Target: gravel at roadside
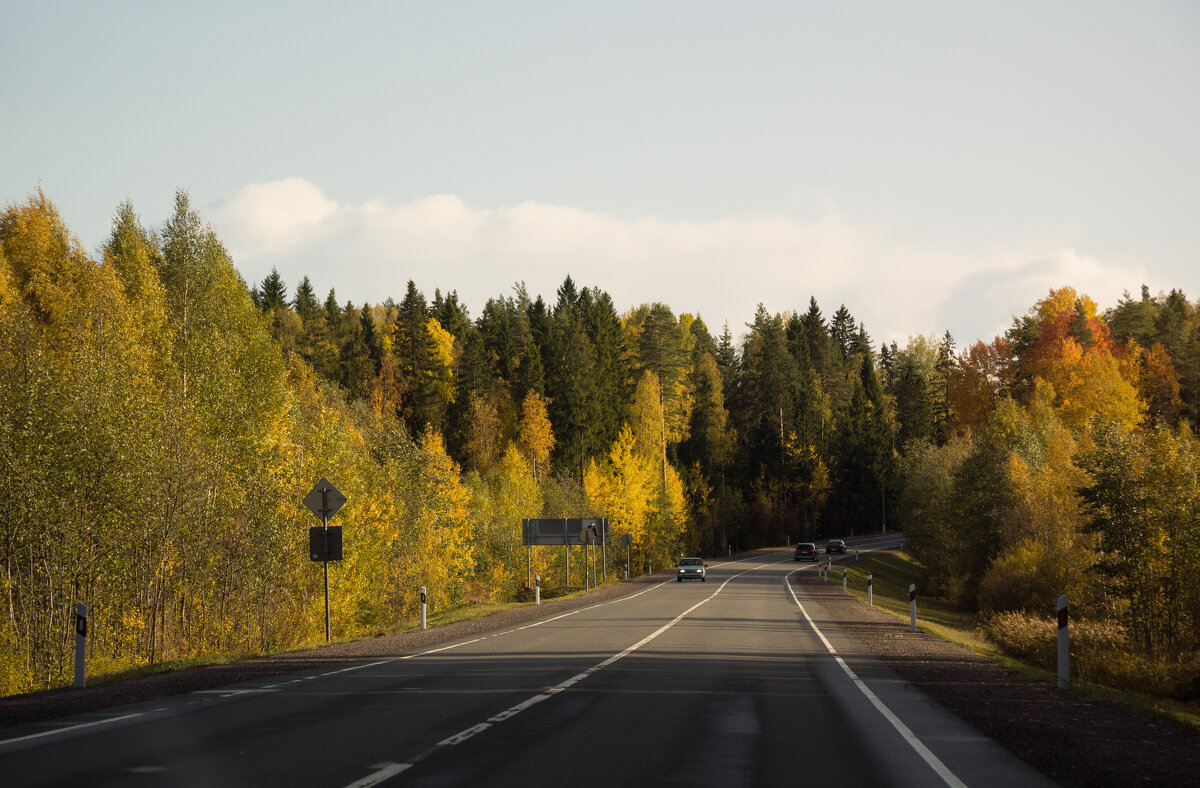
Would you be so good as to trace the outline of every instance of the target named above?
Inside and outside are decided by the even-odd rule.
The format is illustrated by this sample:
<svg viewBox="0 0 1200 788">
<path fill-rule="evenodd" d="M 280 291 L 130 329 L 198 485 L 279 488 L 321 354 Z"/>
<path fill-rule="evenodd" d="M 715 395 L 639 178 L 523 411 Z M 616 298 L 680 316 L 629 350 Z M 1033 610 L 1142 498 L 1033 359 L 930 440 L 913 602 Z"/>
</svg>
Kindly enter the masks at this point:
<svg viewBox="0 0 1200 788">
<path fill-rule="evenodd" d="M 1042 682 L 1015 678 L 998 665 L 966 649 L 924 632 L 910 633 L 908 623 L 865 604 L 842 592 L 840 584 L 820 582 L 816 572 L 800 572 L 792 576 L 795 589 L 807 600 L 814 600 L 831 620 L 910 683 L 1045 774 L 1065 786 L 1109 786 L 1137 784 L 1165 786 L 1200 785 L 1200 732 L 1166 720 L 1147 717 L 1112 703 L 1073 697 Z"/>
</svg>

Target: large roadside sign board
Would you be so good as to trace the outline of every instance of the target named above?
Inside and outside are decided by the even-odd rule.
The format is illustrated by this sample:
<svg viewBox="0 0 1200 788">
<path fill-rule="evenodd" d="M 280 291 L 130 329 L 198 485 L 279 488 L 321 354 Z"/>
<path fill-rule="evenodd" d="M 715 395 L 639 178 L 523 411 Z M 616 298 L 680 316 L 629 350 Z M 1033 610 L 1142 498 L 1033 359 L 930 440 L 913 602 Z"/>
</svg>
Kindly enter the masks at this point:
<svg viewBox="0 0 1200 788">
<path fill-rule="evenodd" d="M 589 544 L 601 544 L 605 545 L 609 543 L 609 535 L 603 518 L 541 518 L 539 519 L 523 519 L 522 524 L 523 545 L 574 546 Z M 589 542 L 587 529 L 594 529 L 594 536 Z"/>
</svg>

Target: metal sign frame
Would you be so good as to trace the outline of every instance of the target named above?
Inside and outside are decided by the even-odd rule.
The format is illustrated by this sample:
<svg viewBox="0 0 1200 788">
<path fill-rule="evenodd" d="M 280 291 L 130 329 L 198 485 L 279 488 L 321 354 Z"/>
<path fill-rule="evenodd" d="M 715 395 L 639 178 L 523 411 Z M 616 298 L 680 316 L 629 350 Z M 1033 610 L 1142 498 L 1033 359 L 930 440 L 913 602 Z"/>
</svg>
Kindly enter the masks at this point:
<svg viewBox="0 0 1200 788">
<path fill-rule="evenodd" d="M 591 543 L 608 545 L 609 535 L 605 518 L 533 518 L 522 520 L 522 544 L 527 546 L 534 545 L 560 546 L 564 545 L 577 546 L 588 544 L 585 528 L 593 528 L 596 535 Z"/>
</svg>

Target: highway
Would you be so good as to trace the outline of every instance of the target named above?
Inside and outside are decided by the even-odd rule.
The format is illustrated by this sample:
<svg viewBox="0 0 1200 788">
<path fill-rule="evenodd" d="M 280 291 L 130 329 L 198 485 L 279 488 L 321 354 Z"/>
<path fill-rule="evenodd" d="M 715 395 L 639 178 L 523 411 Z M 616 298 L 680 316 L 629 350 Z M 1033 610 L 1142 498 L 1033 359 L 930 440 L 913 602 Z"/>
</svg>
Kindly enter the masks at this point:
<svg viewBox="0 0 1200 788">
<path fill-rule="evenodd" d="M 910 687 L 838 631 L 838 626 L 787 581 L 794 572 L 816 572 L 814 565 L 793 563 L 791 550 L 773 550 L 709 564 L 707 582 L 654 582 L 638 593 L 498 631 L 319 674 L 296 674 L 0 732 L 0 778 L 4 785 L 236 786 L 509 785 L 790 785 L 814 782 L 835 785 L 924 786 L 1049 785 L 1044 778 Z M 851 545 L 863 549 L 889 543 L 882 538 Z"/>
</svg>

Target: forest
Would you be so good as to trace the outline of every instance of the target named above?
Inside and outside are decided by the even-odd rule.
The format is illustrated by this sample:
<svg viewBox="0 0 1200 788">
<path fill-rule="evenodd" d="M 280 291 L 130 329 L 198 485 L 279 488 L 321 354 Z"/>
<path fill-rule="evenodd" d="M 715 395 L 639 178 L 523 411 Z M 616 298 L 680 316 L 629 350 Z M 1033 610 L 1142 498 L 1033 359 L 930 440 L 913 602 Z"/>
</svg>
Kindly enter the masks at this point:
<svg viewBox="0 0 1200 788">
<path fill-rule="evenodd" d="M 116 209 L 108 238 L 94 258 L 72 234 L 55 205 L 40 191 L 0 212 L 0 495 L 8 507 L 0 528 L 6 620 L 0 630 L 0 696 L 69 683 L 76 600 L 90 606 L 89 673 L 103 674 L 200 657 L 264 654 L 322 641 L 324 617 L 320 564 L 309 561 L 307 529 L 318 523 L 300 501 L 322 476 L 349 498 L 335 522 L 343 527 L 345 559 L 329 566 L 335 637 L 391 631 L 416 614 L 418 587 L 427 586 L 434 609 L 518 598 L 528 582 L 520 520 L 529 517 L 608 517 L 613 537 L 631 536 L 631 575 L 673 563 L 682 554 L 707 556 L 810 539 L 901 529 L 930 589 L 999 628 L 1049 617 L 1061 592 L 1114 653 L 1170 680 L 1170 694 L 1200 698 L 1200 445 L 1191 430 L 1200 409 L 1200 308 L 1179 291 L 1123 297 L 1105 310 L 1069 285 L 1049 291 L 994 340 L 959 348 L 949 332 L 878 344 L 843 304 L 826 317 L 814 297 L 787 314 L 758 309 L 748 324 L 714 333 L 700 317 L 657 302 L 620 309 L 603 289 L 565 278 L 553 296 L 532 295 L 520 281 L 471 316 L 453 289 L 426 294 L 412 281 L 399 297 L 358 305 L 277 275 L 247 284 L 218 237 L 179 191 L 171 217 L 148 228 L 128 201 Z M 562 585 L 563 551 L 534 547 L 532 570 Z M 610 549 L 607 581 L 621 577 L 624 553 Z"/>
</svg>

